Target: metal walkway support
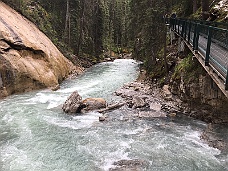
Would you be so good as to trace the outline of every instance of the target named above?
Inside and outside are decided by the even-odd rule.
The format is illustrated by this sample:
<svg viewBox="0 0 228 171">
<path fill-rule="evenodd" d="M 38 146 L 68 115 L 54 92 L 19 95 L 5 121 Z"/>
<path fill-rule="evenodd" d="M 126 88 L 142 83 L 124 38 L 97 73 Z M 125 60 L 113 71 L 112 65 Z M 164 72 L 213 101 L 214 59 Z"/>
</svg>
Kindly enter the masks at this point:
<svg viewBox="0 0 228 171">
<path fill-rule="evenodd" d="M 228 99 L 228 24 L 222 23 L 210 22 L 193 20 L 179 19 L 170 18 L 170 27 L 177 35 L 183 39 L 186 44 L 193 53 L 204 68 Z"/>
</svg>

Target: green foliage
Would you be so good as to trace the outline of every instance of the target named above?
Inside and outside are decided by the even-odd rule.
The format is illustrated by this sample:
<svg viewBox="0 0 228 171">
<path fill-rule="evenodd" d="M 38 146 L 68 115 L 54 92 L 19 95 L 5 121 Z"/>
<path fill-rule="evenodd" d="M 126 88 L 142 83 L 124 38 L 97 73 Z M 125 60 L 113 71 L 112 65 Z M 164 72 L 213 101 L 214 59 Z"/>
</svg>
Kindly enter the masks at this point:
<svg viewBox="0 0 228 171">
<path fill-rule="evenodd" d="M 128 29 L 127 31 L 129 20 L 129 13 L 130 9 L 129 8 L 129 4 L 130 0 L 112 0 L 106 1 L 108 0 L 102 0 L 102 6 L 104 19 L 103 20 L 103 46 L 104 50 L 108 51 L 109 50 L 115 51 L 118 49 L 124 48 L 128 47 L 128 33 L 127 35 Z"/>
<path fill-rule="evenodd" d="M 51 21 L 51 17 L 46 11 L 43 7 L 38 4 L 34 2 L 33 2 L 26 4 L 26 7 L 22 9 L 22 11 L 23 15 L 27 16 L 32 22 L 38 26 L 40 30 L 41 30 L 45 33 L 51 38 L 56 38 L 56 34 L 57 34 L 55 30 L 53 29 Z M 55 41 L 55 39 L 51 39 L 54 41 Z"/>
<path fill-rule="evenodd" d="M 199 75 L 204 73 L 204 71 L 198 62 L 193 60 L 192 54 L 190 54 L 185 58 L 176 66 L 174 74 L 172 76 L 173 79 L 176 80 L 180 80 L 181 76 L 183 76 L 185 82 L 188 83 L 193 82 L 197 82 L 197 80 L 199 77 Z"/>
<path fill-rule="evenodd" d="M 168 6 L 169 2 L 165 1 L 147 0 L 138 1 L 136 0 L 132 0 L 130 3 L 130 7 L 131 11 L 130 15 L 129 32 L 130 33 L 129 38 L 131 45 L 134 49 L 133 54 L 134 57 L 139 60 L 144 61 L 145 67 L 148 72 L 154 72 L 156 63 L 156 59 L 158 56 L 158 54 L 164 43 L 165 25 L 163 17 L 168 10 Z"/>
<path fill-rule="evenodd" d="M 195 19 L 199 20 L 203 17 L 201 16 L 202 14 L 202 10 L 200 7 L 197 11 L 189 16 L 189 19 Z"/>
<path fill-rule="evenodd" d="M 132 51 L 135 58 L 145 62 L 146 71 L 152 72 L 159 70 L 163 72 L 162 68 L 165 64 L 161 63 L 161 68 L 156 70 L 157 64 L 156 60 L 159 56 L 160 49 L 163 47 L 165 31 L 163 16 L 171 11 L 170 7 L 173 6 L 180 7 L 187 10 L 187 6 L 189 6 L 190 0 L 159 0 L 161 1 L 153 0 L 84 0 L 86 1 L 72 0 L 3 0 L 15 8 L 32 21 L 50 38 L 65 55 L 73 53 L 79 56 L 85 56 L 94 60 L 98 60 L 103 52 L 111 50 L 116 53 L 124 53 Z M 183 4 L 187 4 L 186 5 L 182 7 Z"/>
<path fill-rule="evenodd" d="M 148 73 L 148 77 L 153 80 L 153 79 L 157 79 L 158 80 L 158 84 L 161 85 L 164 83 L 166 74 L 165 66 L 163 58 L 164 52 L 164 48 L 162 48 L 158 53 L 156 60 L 156 61 L 155 65 L 154 65 L 152 70 L 149 72 Z M 145 65 L 147 65 L 147 61 L 145 61 Z"/>
<path fill-rule="evenodd" d="M 21 9 L 23 9 L 25 5 L 26 2 L 23 0 L 1 0 L 4 2 L 9 5 L 13 8 L 20 12 L 21 12 Z"/>
<path fill-rule="evenodd" d="M 172 5 L 172 12 L 174 12 L 178 15 L 176 16 L 183 17 L 187 17 L 193 13 L 193 0 L 173 0 Z"/>
</svg>

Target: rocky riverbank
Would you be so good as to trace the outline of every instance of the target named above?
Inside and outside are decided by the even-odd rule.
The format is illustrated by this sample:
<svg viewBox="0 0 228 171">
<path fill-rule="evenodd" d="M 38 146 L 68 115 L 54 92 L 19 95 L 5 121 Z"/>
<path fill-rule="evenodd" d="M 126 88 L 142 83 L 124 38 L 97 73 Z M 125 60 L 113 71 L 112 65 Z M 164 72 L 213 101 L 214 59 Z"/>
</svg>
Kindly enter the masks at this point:
<svg viewBox="0 0 228 171">
<path fill-rule="evenodd" d="M 161 88 L 155 85 L 152 85 L 145 82 L 133 82 L 125 85 L 120 89 L 116 91 L 116 95 L 121 96 L 126 102 L 130 108 L 136 109 L 140 111 L 146 111 L 150 114 L 147 116 L 161 116 L 157 114 L 159 113 L 164 117 L 165 115 L 169 116 L 184 115 L 210 123 L 219 124 L 223 123 L 227 123 L 227 115 L 225 118 L 221 113 L 220 115 L 216 113 L 212 112 L 211 107 L 207 105 L 198 105 L 182 101 L 178 96 L 171 93 L 169 85 L 165 85 Z M 151 114 L 155 112 L 156 114 Z M 146 112 L 140 112 L 145 113 Z"/>
<path fill-rule="evenodd" d="M 144 82 L 133 82 L 123 86 L 123 87 L 115 92 L 116 95 L 122 97 L 126 103 L 128 107 L 136 110 L 139 118 L 144 118 L 165 117 L 174 117 L 178 115 L 177 114 L 189 109 L 186 106 L 186 108 L 182 106 L 182 101 L 176 97 L 172 97 L 172 101 L 171 98 L 171 94 L 166 85 L 165 87 L 164 85 L 163 89 L 158 89 L 160 88 L 153 87 L 148 84 Z"/>
<path fill-rule="evenodd" d="M 198 118 L 203 112 L 208 114 L 211 112 L 204 109 L 197 108 L 191 108 L 191 106 L 182 101 L 176 96 L 172 95 L 172 94 L 169 90 L 169 86 L 165 85 L 162 89 L 155 86 L 147 83 L 143 81 L 139 81 L 126 84 L 121 88 L 114 93 L 118 96 L 121 96 L 125 104 L 134 111 L 132 115 L 126 117 L 126 121 L 133 119 L 145 119 L 162 118 L 166 117 L 178 119 L 178 117 L 183 117 L 183 115 L 189 117 Z M 210 146 L 217 148 L 223 152 L 227 152 L 228 141 L 223 138 L 216 133 L 217 124 L 208 123 L 207 128 L 202 133 L 200 137 Z M 109 171 L 137 170 L 138 171 L 143 169 L 147 165 L 143 161 L 137 160 L 123 160 L 125 161 L 120 161 L 113 164 L 114 168 Z"/>
</svg>

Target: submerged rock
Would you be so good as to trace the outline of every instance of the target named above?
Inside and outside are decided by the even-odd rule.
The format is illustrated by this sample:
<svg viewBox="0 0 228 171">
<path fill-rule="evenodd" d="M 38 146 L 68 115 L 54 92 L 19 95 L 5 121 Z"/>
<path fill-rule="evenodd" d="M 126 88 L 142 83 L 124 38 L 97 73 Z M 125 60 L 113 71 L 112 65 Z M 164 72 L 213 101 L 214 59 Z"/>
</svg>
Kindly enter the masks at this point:
<svg viewBox="0 0 228 171">
<path fill-rule="evenodd" d="M 60 85 L 59 84 L 54 87 L 51 87 L 52 92 L 53 91 L 56 91 L 60 89 Z"/>
<path fill-rule="evenodd" d="M 220 137 L 216 132 L 216 127 L 219 127 L 215 124 L 208 124 L 207 128 L 204 131 L 201 135 L 200 138 L 206 141 L 209 145 L 210 146 L 218 149 L 223 151 L 227 151 L 228 147 L 228 143 L 227 145 L 225 138 L 226 139 L 225 137 L 220 135 Z"/>
<path fill-rule="evenodd" d="M 85 107 L 82 102 L 82 98 L 78 93 L 77 91 L 74 91 L 68 98 L 63 105 L 62 109 L 63 109 L 64 112 L 72 114 L 79 113 L 80 113 L 83 107 Z"/>
<path fill-rule="evenodd" d="M 109 171 L 141 171 L 145 170 L 146 166 L 147 168 L 148 163 L 142 160 L 134 159 L 136 160 L 121 160 L 113 163 L 113 165 L 116 167 L 114 168 L 109 169 Z"/>
<path fill-rule="evenodd" d="M 176 117 L 177 114 L 175 113 L 169 113 L 168 116 L 171 117 Z"/>
<path fill-rule="evenodd" d="M 148 111 L 139 111 L 138 116 L 140 118 L 160 118 L 167 117 L 166 113 L 162 112 L 158 112 Z"/>
<path fill-rule="evenodd" d="M 45 34 L 44 34 L 31 22 L 1 1 L 0 2 L 0 93 L 0 98 L 14 93 L 30 91 L 31 90 L 50 87 L 55 87 L 64 79 L 70 74 L 74 71 L 81 72 L 80 68 L 77 68 L 67 59 L 62 54 Z"/>
<path fill-rule="evenodd" d="M 99 119 L 100 122 L 102 122 L 106 120 L 105 116 L 100 116 Z"/>
</svg>

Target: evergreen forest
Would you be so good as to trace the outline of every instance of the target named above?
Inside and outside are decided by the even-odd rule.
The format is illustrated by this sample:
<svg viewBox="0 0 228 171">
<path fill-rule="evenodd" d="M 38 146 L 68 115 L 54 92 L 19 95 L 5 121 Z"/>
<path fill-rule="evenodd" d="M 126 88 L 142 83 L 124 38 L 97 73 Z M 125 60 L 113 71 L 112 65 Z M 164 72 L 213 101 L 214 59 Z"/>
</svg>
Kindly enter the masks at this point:
<svg viewBox="0 0 228 171">
<path fill-rule="evenodd" d="M 152 70 L 151 66 L 155 65 L 156 59 L 161 57 L 162 48 L 165 40 L 164 35 L 166 31 L 164 16 L 169 15 L 174 12 L 181 17 L 189 17 L 198 10 L 203 11 L 209 11 L 209 0 L 139 0 L 58 0 L 2 0 L 28 18 L 34 23 L 49 37 L 65 56 L 69 58 L 73 61 L 77 58 L 82 58 L 87 59 L 95 63 L 105 56 L 103 54 L 113 52 L 117 54 L 126 53 L 132 53 L 134 58 L 143 61 L 147 70 Z"/>
</svg>

